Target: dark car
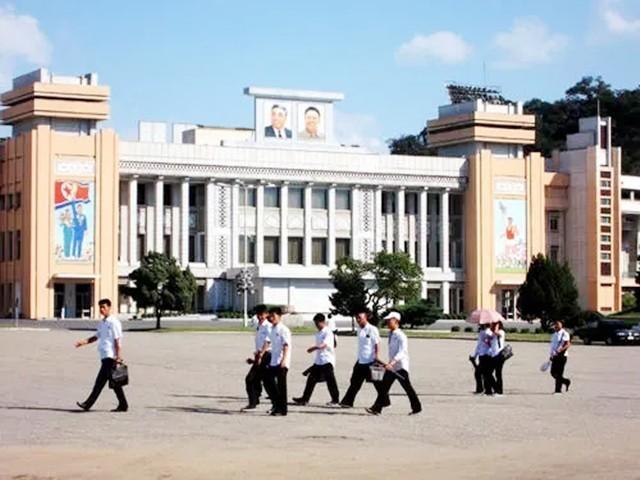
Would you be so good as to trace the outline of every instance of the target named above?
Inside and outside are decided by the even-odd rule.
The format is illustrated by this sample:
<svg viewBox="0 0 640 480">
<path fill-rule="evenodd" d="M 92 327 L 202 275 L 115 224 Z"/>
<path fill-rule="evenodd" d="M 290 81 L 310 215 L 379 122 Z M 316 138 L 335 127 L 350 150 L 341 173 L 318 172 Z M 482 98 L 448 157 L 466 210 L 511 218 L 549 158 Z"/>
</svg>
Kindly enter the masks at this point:
<svg viewBox="0 0 640 480">
<path fill-rule="evenodd" d="M 588 345 L 595 341 L 604 341 L 607 345 L 622 344 L 627 344 L 640 343 L 640 331 L 630 328 L 622 320 L 616 320 L 600 319 L 588 322 L 584 327 L 577 328 L 573 335 L 581 338 L 584 344 Z"/>
</svg>

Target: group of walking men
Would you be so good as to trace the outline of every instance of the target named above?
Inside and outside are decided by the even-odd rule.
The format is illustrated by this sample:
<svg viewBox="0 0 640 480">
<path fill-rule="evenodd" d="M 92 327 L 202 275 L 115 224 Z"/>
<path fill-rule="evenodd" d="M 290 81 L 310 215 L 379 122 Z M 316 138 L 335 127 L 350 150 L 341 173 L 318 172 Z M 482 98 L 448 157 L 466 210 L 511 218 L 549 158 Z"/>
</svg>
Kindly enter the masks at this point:
<svg viewBox="0 0 640 480">
<path fill-rule="evenodd" d="M 389 390 L 397 379 L 409 398 L 411 406 L 411 414 L 417 414 L 423 409 L 409 378 L 409 357 L 407 337 L 400 328 L 401 314 L 392 311 L 385 319 L 389 330 L 389 362 L 381 361 L 379 347 L 381 339 L 378 328 L 369 323 L 369 312 L 364 309 L 356 314 L 358 345 L 357 360 L 353 368 L 349 386 L 343 398 L 339 400 L 339 390 L 335 375 L 335 350 L 337 345 L 335 325 L 330 325 L 323 313 L 316 314 L 313 319 L 317 331 L 314 344 L 306 352 L 314 355 L 314 364 L 303 373 L 308 378 L 302 396 L 293 398 L 295 405 L 307 405 L 317 383 L 326 382 L 331 400 L 327 405 L 345 408 L 353 407 L 355 399 L 364 382 L 372 382 L 372 367 L 384 368 L 382 379 L 373 383 L 378 395 L 372 406 L 365 410 L 372 415 L 379 415 L 384 408 L 390 405 Z M 282 416 L 287 415 L 287 374 L 290 367 L 292 347 L 290 330 L 282 323 L 282 310 L 278 307 L 268 309 L 261 304 L 255 308 L 257 321 L 254 354 L 246 361 L 252 365 L 245 379 L 249 402 L 245 410 L 255 409 L 259 404 L 263 385 L 272 405 L 269 415 Z"/>
</svg>

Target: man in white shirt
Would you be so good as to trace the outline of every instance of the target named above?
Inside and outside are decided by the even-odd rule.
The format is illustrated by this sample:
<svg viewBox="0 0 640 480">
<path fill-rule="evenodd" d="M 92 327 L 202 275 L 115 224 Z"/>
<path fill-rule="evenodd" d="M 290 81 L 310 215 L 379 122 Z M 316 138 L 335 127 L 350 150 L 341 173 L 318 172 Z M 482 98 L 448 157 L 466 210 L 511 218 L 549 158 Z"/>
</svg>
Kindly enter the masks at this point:
<svg viewBox="0 0 640 480">
<path fill-rule="evenodd" d="M 571 384 L 571 380 L 564 377 L 564 372 L 567 360 L 568 350 L 571 345 L 569 333 L 564 328 L 564 322 L 559 320 L 554 323 L 555 333 L 551 336 L 550 353 L 551 366 L 550 373 L 555 380 L 555 394 L 561 394 L 563 384 L 568 392 Z"/>
<path fill-rule="evenodd" d="M 330 312 L 327 316 L 327 326 L 331 331 L 333 333 L 334 343 L 334 348 L 337 348 L 337 338 L 338 332 L 337 325 L 335 319 L 331 313 Z"/>
<path fill-rule="evenodd" d="M 255 348 L 252 357 L 247 358 L 247 362 L 251 367 L 245 379 L 246 390 L 248 397 L 248 404 L 243 410 L 251 410 L 256 408 L 259 402 L 262 391 L 262 384 L 265 380 L 267 369 L 270 363 L 271 357 L 270 347 L 271 345 L 270 337 L 272 328 L 268 318 L 268 310 L 265 305 L 258 305 L 255 309 L 255 314 L 257 321 L 255 341 Z"/>
<path fill-rule="evenodd" d="M 349 387 L 339 406 L 345 408 L 349 408 L 353 407 L 356 396 L 362 386 L 364 381 L 371 382 L 371 376 L 370 367 L 378 360 L 379 352 L 380 335 L 377 328 L 368 322 L 369 312 L 363 309 L 356 314 L 356 321 L 359 327 L 357 335 L 358 337 L 358 358 L 353 368 Z M 384 407 L 390 405 L 390 401 L 388 395 L 384 393 L 383 398 Z M 373 382 L 374 386 L 380 395 L 381 389 L 381 382 Z"/>
<path fill-rule="evenodd" d="M 325 317 L 322 313 L 317 313 L 313 319 L 314 323 L 318 331 L 315 335 L 315 345 L 307 349 L 307 353 L 315 353 L 315 357 L 314 364 L 307 371 L 307 380 L 303 395 L 292 399 L 297 405 L 306 405 L 309 401 L 315 387 L 318 382 L 326 381 L 331 398 L 330 406 L 337 406 L 339 401 L 339 392 L 334 372 L 335 361 L 334 340 L 334 335 L 327 323 Z"/>
<path fill-rule="evenodd" d="M 291 348 L 291 333 L 288 327 L 281 322 L 283 312 L 280 307 L 274 307 L 269 310 L 269 317 L 272 327 L 270 339 L 271 343 L 271 359 L 265 380 L 265 388 L 271 398 L 272 404 L 272 408 L 270 414 L 273 416 L 287 416 L 287 374 L 290 366 Z"/>
<path fill-rule="evenodd" d="M 105 385 L 111 378 L 113 370 L 118 363 L 122 362 L 122 324 L 116 316 L 111 314 L 111 301 L 108 299 L 102 299 L 98 302 L 100 313 L 103 318 L 97 328 L 96 334 L 84 340 L 77 341 L 74 346 L 77 348 L 98 341 L 98 350 L 101 360 L 101 367 L 98 374 L 92 391 L 87 399 L 83 402 L 77 402 L 77 405 L 87 412 L 94 405 Z M 111 412 L 126 412 L 128 409 L 128 404 L 123 390 L 121 386 L 116 385 L 113 389 L 118 401 L 118 406 Z"/>
<path fill-rule="evenodd" d="M 400 328 L 401 315 L 397 312 L 391 312 L 385 318 L 389 331 L 389 362 L 384 365 L 386 370 L 382 382 L 382 388 L 379 392 L 376 400 L 372 407 L 366 409 L 367 412 L 374 415 L 379 415 L 385 406 L 389 391 L 393 383 L 397 379 L 409 398 L 411 406 L 411 415 L 420 413 L 422 409 L 421 403 L 410 381 L 409 374 L 409 361 L 408 340 L 406 335 Z"/>
<path fill-rule="evenodd" d="M 480 325 L 476 349 L 470 358 L 478 358 L 478 373 L 481 377 L 484 388 L 484 393 L 487 395 L 493 395 L 494 391 L 494 382 L 492 374 L 493 366 L 490 349 L 491 345 L 492 334 L 490 323 Z M 483 393 L 481 391 L 476 390 L 476 393 Z M 477 383 L 476 387 L 480 386 L 478 382 Z"/>
</svg>

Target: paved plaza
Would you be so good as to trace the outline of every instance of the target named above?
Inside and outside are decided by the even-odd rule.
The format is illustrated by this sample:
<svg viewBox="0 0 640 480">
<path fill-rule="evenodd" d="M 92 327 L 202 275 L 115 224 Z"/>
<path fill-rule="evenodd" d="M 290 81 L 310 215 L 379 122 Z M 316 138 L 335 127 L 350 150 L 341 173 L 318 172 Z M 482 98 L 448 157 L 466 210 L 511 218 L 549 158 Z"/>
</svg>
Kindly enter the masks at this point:
<svg viewBox="0 0 640 480">
<path fill-rule="evenodd" d="M 475 344 L 460 340 L 410 340 L 412 380 L 423 403 L 423 414 L 408 417 L 409 403 L 396 384 L 391 406 L 379 417 L 368 416 L 363 409 L 374 401 L 372 386 L 365 385 L 352 410 L 323 407 L 329 398 L 325 385 L 319 384 L 309 407 L 291 407 L 288 418 L 266 417 L 266 403 L 250 414 L 239 411 L 246 403 L 244 392 L 245 359 L 252 349 L 252 338 L 247 334 L 130 332 L 125 338 L 124 355 L 130 366 L 131 384 L 126 390 L 131 408 L 127 414 L 108 413 L 116 404 L 114 393 L 106 389 L 91 413 L 77 412 L 74 401 L 87 397 L 99 365 L 95 344 L 76 351 L 72 343 L 90 332 L 50 331 L 16 331 L 0 328 L 0 480 L 73 479 L 295 479 L 308 478 L 391 479 L 539 479 L 543 478 L 610 479 L 640 478 L 640 374 L 640 347 L 575 346 L 571 349 L 567 372 L 574 384 L 567 395 L 554 396 L 552 379 L 538 370 L 548 353 L 547 344 L 514 343 L 515 355 L 504 368 L 506 396 L 490 398 L 473 395 L 472 371 L 467 356 Z M 312 336 L 294 336 L 292 368 L 289 375 L 289 398 L 301 394 L 305 378 L 300 374 L 312 361 L 305 351 L 312 341 Z M 337 376 L 341 392 L 345 391 L 355 356 L 355 338 L 339 337 Z"/>
</svg>

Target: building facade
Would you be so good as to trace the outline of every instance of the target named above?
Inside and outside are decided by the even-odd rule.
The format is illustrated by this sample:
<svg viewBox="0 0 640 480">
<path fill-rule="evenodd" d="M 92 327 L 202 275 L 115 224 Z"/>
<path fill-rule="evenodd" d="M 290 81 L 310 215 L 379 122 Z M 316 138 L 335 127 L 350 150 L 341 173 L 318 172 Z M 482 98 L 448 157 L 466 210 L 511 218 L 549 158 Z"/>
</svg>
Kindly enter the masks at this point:
<svg viewBox="0 0 640 480">
<path fill-rule="evenodd" d="M 513 319 L 518 286 L 524 281 L 528 260 L 539 252 L 569 263 L 575 274 L 583 307 L 606 312 L 620 310 L 622 288 L 635 288 L 629 281 L 638 249 L 638 214 L 634 190 L 640 203 L 640 181 L 620 175 L 620 150 L 610 145 L 610 118 L 594 118 L 581 120 L 579 132 L 567 138 L 567 148 L 547 160 L 535 153 L 524 156 L 524 147 L 534 143 L 535 117 L 523 113 L 521 104 L 474 99 L 439 108 L 438 118 L 427 123 L 430 144 L 438 149 L 438 156 L 419 157 L 373 153 L 359 147 L 338 144 L 334 135 L 334 104 L 344 98 L 338 93 L 249 87 L 244 92 L 254 100 L 254 129 L 236 129 L 140 121 L 138 141 L 121 141 L 113 131 L 97 129 L 97 123 L 108 116 L 109 89 L 97 84 L 97 76 L 57 77 L 43 70 L 15 79 L 13 89 L 2 95 L 2 122 L 13 126 L 13 136 L 0 142 L 0 315 L 17 309 L 27 318 L 95 316 L 99 297 L 117 298 L 121 314 L 134 314 L 137 307 L 126 297 L 117 293 L 147 251 L 167 252 L 193 271 L 199 285 L 194 307 L 199 311 L 239 310 L 240 300 L 235 291 L 235 276 L 245 267 L 252 272 L 256 287 L 248 303 L 284 304 L 303 314 L 329 310 L 329 271 L 343 255 L 370 261 L 377 251 L 406 252 L 424 269 L 423 296 L 434 299 L 447 312 L 463 313 L 479 307 L 495 308 Z"/>
</svg>

